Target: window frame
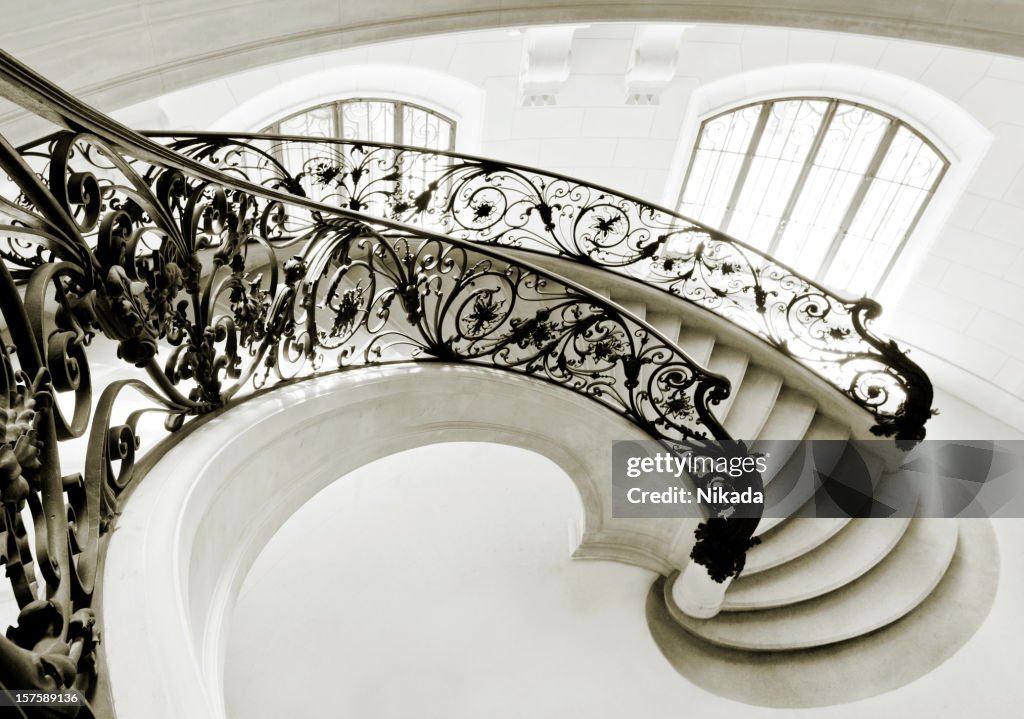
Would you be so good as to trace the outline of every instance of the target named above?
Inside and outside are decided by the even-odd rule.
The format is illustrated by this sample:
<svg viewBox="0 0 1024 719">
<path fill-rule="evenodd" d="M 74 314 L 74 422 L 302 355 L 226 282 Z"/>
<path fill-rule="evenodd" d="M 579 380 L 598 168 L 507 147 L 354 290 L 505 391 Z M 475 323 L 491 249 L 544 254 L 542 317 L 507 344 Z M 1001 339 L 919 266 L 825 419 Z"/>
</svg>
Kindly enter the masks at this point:
<svg viewBox="0 0 1024 719">
<path fill-rule="evenodd" d="M 676 211 L 683 212 L 683 198 L 690 181 L 707 124 L 715 120 L 754 107 L 761 107 L 753 132 L 744 150 L 742 160 L 722 216 L 721 228 L 725 234 L 736 209 L 773 107 L 776 103 L 800 101 L 828 103 L 822 118 L 770 241 L 764 251 L 767 256 L 774 256 L 806 183 L 837 109 L 841 106 L 857 108 L 884 118 L 889 123 L 867 166 L 819 265 L 814 268 L 796 268 L 816 281 L 823 284 L 842 245 L 900 129 L 905 128 L 933 152 L 942 165 L 925 194 L 924 198 L 874 284 L 865 294 L 879 294 L 951 167 L 951 160 L 928 135 L 900 117 L 869 104 L 837 96 L 806 94 L 785 94 L 734 105 L 703 117 L 697 129 L 686 170 L 675 203 Z"/>
<path fill-rule="evenodd" d="M 457 121 L 453 118 L 423 105 L 405 100 L 385 97 L 365 96 L 354 96 L 340 98 L 306 107 L 283 116 L 270 123 L 260 130 L 260 134 L 281 134 L 280 128 L 283 123 L 302 115 L 326 108 L 331 108 L 334 125 L 336 130 L 344 128 L 344 104 L 379 102 L 391 104 L 394 108 L 393 137 L 384 144 L 410 145 L 404 141 L 404 117 L 406 108 L 418 110 L 436 118 L 450 127 L 448 147 L 438 148 L 439 151 L 450 152 L 454 151 L 457 128 Z M 353 143 L 359 140 L 348 140 Z M 338 137 L 334 139 L 345 139 Z"/>
</svg>

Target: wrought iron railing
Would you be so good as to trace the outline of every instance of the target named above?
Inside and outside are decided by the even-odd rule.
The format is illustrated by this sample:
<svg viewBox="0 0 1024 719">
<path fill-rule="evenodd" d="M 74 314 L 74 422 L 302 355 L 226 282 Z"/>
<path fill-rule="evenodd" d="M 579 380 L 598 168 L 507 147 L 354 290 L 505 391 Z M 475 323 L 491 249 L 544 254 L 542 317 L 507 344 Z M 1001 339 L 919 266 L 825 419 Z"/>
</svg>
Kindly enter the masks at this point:
<svg viewBox="0 0 1024 719">
<path fill-rule="evenodd" d="M 267 384 L 344 367 L 409 360 L 468 362 L 532 375 L 601 402 L 666 444 L 727 437 L 709 409 L 728 395 L 728 381 L 701 368 L 650 327 L 598 295 L 492 248 L 251 184 L 177 155 L 122 128 L 0 52 L 0 91 L 67 129 L 22 152 L 0 138 L 0 295 L 6 340 L 0 347 L 0 502 L 0 554 L 20 609 L 16 624 L 0 642 L 0 688 L 52 690 L 74 688 L 89 696 L 96 683 L 97 620 L 92 605 L 101 542 L 116 512 L 118 498 L 135 477 L 139 420 L 145 410 L 162 412 L 171 431 Z M 115 342 L 119 359 L 145 371 L 147 379 L 116 379 L 93 402 L 90 341 Z M 24 716 L 92 716 L 87 703 L 23 711 Z M 138 392 L 151 404 L 123 417 L 117 401 L 125 391 Z M 84 463 L 70 467 L 65 448 L 79 436 L 88 443 Z"/>
<path fill-rule="evenodd" d="M 176 151 L 247 181 L 373 215 L 414 223 L 475 242 L 551 253 L 610 269 L 659 288 L 724 317 L 816 373 L 875 416 L 875 434 L 910 441 L 924 438 L 926 421 L 932 416 L 933 387 L 924 372 L 892 341 L 875 335 L 869 326 L 882 310 L 874 300 L 844 298 L 752 247 L 666 209 L 614 191 L 543 170 L 447 152 L 376 143 L 298 137 L 205 133 L 150 134 Z"/>
</svg>

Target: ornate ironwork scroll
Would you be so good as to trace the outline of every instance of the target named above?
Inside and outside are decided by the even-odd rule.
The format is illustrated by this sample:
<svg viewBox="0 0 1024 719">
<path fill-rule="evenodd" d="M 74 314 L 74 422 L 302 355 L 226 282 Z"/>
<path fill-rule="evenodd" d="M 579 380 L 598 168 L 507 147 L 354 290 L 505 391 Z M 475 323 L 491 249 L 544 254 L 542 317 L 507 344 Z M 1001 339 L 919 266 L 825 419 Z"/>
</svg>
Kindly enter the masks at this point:
<svg viewBox="0 0 1024 719">
<path fill-rule="evenodd" d="M 556 176 L 480 160 L 396 148 L 323 144 L 291 175 L 293 143 L 202 138 L 181 140 L 182 156 L 133 134 L 0 53 L 0 91 L 68 129 L 18 152 L 0 137 L 0 296 L 5 338 L 0 350 L 0 552 L 20 611 L 16 623 L 0 641 L 0 686 L 23 689 L 78 689 L 87 698 L 95 688 L 100 623 L 92 607 L 100 546 L 117 510 L 118 498 L 133 481 L 144 413 L 161 412 L 170 431 L 273 382 L 364 364 L 417 361 L 468 362 L 531 375 L 605 404 L 670 447 L 727 436 L 709 409 L 728 395 L 728 382 L 696 365 L 652 328 L 590 291 L 502 254 L 499 245 L 557 252 L 650 281 L 738 322 L 813 368 L 841 367 L 836 384 L 876 414 L 879 432 L 911 439 L 921 436 L 931 403 L 930 384 L 895 346 L 872 337 L 866 325 L 878 309 L 866 301 L 846 304 L 751 250 L 648 205 Z M 106 345 L 141 378 L 115 378 L 94 394 L 95 357 Z M 724 560 L 710 544 L 701 549 L 717 573 L 742 567 L 745 528 L 733 526 Z M 25 711 L 26 716 L 92 716 L 89 704 Z M 145 402 L 126 411 L 120 401 L 132 392 Z"/>
<path fill-rule="evenodd" d="M 117 511 L 118 498 L 133 481 L 143 413 L 161 412 L 171 432 L 193 417 L 220 409 L 245 392 L 282 380 L 364 364 L 411 361 L 469 362 L 531 375 L 601 402 L 668 445 L 727 437 L 709 409 L 728 395 L 728 381 L 701 368 L 643 322 L 589 291 L 488 248 L 251 185 L 183 160 L 134 136 L 108 132 L 85 111 L 66 122 L 76 127 L 19 153 L 0 136 L 0 289 L 5 335 L 0 351 L 0 504 L 0 553 L 21 611 L 16 624 L 0 642 L 0 686 L 22 689 L 78 689 L 87 698 L 96 683 L 95 648 L 100 638 L 92 606 L 99 546 Z M 114 379 L 94 398 L 92 361 L 101 345 L 112 346 L 119 361 L 146 377 Z M 92 716 L 88 702 L 25 712 L 26 716 Z M 127 392 L 142 396 L 145 406 L 125 412 L 119 401 Z M 84 456 L 75 457 L 75 439 L 85 442 Z"/>
<path fill-rule="evenodd" d="M 178 134 L 159 137 L 177 151 L 239 178 L 374 215 L 410 222 L 476 242 L 556 254 L 612 270 L 657 287 L 728 319 L 808 368 L 875 416 L 875 434 L 910 441 L 922 440 L 932 411 L 933 389 L 926 375 L 895 343 L 873 334 L 870 325 L 882 308 L 869 298 L 845 299 L 751 247 L 668 210 L 599 186 L 540 170 L 451 153 L 374 143 L 253 135 Z"/>
</svg>

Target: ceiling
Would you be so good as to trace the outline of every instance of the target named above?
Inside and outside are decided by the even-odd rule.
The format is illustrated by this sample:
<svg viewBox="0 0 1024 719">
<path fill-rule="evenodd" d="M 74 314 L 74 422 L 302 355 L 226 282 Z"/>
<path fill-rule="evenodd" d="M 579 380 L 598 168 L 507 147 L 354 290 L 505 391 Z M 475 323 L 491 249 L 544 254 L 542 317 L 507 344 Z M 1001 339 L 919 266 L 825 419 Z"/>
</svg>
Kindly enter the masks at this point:
<svg viewBox="0 0 1024 719">
<path fill-rule="evenodd" d="M 591 0 L 565 0 L 555 5 L 546 0 L 387 0 L 364 4 L 340 0 L 292 0 L 286 3 L 263 0 L 231 0 L 214 4 L 192 0 L 51 0 L 45 3 L 12 3 L 5 7 L 0 46 L 58 83 L 102 106 L 123 105 L 200 81 L 281 60 L 383 40 L 459 30 L 569 22 L 628 20 L 748 24 L 842 31 L 926 41 L 1020 55 L 1024 54 L 1024 4 L 1019 0 L 862 0 L 852 3 L 841 0 L 735 0 L 713 4 L 700 0 L 642 0 L 638 2 Z"/>
</svg>

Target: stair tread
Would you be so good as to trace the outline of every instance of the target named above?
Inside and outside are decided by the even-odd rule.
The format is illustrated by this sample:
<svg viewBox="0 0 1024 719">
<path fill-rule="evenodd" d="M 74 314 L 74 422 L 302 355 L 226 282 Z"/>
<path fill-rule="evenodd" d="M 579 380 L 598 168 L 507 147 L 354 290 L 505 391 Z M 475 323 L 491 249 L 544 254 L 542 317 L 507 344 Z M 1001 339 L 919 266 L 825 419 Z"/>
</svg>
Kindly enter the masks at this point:
<svg viewBox="0 0 1024 719">
<path fill-rule="evenodd" d="M 712 412 L 719 421 L 724 423 L 728 417 L 731 408 L 740 392 L 749 363 L 749 355 L 737 349 L 717 343 L 711 351 L 711 355 L 706 364 L 707 368 L 716 373 L 727 377 L 732 388 L 729 396 L 721 404 L 712 408 Z"/>
<path fill-rule="evenodd" d="M 776 373 L 760 366 L 754 365 L 748 367 L 725 424 L 725 429 L 732 438 L 749 441 L 758 437 L 774 407 L 782 386 L 783 379 Z"/>
<path fill-rule="evenodd" d="M 809 426 L 804 438 L 808 440 L 844 440 L 850 437 L 850 428 L 827 415 L 819 413 L 814 418 Z"/>
<path fill-rule="evenodd" d="M 813 420 L 804 438 L 820 441 L 813 448 L 813 459 L 810 453 L 811 445 L 801 444 L 791 453 L 786 464 L 766 482 L 765 505 L 772 507 L 772 516 L 762 520 L 755 534 L 759 536 L 765 535 L 787 521 L 789 517 L 814 516 L 815 511 L 806 511 L 814 506 L 809 503 L 815 501 L 797 483 L 797 478 L 804 477 L 809 470 L 805 463 L 814 461 L 813 471 L 830 475 L 837 471 L 838 476 L 846 475 L 847 463 L 864 460 L 873 484 L 877 486 L 884 469 L 884 460 L 875 454 L 858 452 L 847 442 L 849 431 L 830 418 L 822 416 Z M 826 444 L 819 440 L 829 440 Z"/>
<path fill-rule="evenodd" d="M 780 391 L 769 415 L 758 435 L 759 440 L 799 440 L 803 439 L 815 417 L 817 408 L 816 401 L 804 393 L 783 386 Z"/>
<path fill-rule="evenodd" d="M 780 457 L 776 456 L 773 466 L 778 468 L 775 473 L 766 478 L 765 503 L 773 508 L 773 516 L 762 519 L 754 535 L 762 536 L 773 530 L 799 511 L 806 500 L 792 494 L 796 477 L 802 476 L 805 471 L 805 463 L 810 460 L 805 451 L 810 445 L 800 443 L 787 448 L 789 455 L 783 464 Z M 805 439 L 818 439 L 843 440 L 848 439 L 849 431 L 843 428 L 830 418 L 820 414 L 815 416 L 808 427 Z M 831 471 L 832 467 L 818 465 L 820 471 Z M 842 455 L 836 454 L 836 462 Z"/>
<path fill-rule="evenodd" d="M 792 560 L 812 550 L 828 540 L 852 520 L 848 518 L 794 518 L 785 520 L 769 534 L 762 536 L 762 543 L 749 550 L 743 575 L 750 576 Z"/>
<path fill-rule="evenodd" d="M 790 604 L 823 595 L 857 579 L 885 558 L 898 542 L 910 524 L 910 518 L 853 519 L 832 537 L 814 549 L 791 561 L 771 569 L 751 575 L 743 574 L 730 585 L 722 607 L 723 611 L 739 611 L 768 608 Z"/>
<path fill-rule="evenodd" d="M 678 330 L 676 338 L 678 346 L 697 363 L 710 369 L 709 361 L 715 347 L 715 338 L 711 333 L 684 327 Z"/>
<path fill-rule="evenodd" d="M 654 311 L 650 311 L 647 315 L 647 322 L 669 340 L 675 341 L 679 334 L 681 323 L 680 317 L 671 313 Z"/>
<path fill-rule="evenodd" d="M 635 317 L 642 321 L 646 321 L 647 307 L 645 303 L 629 299 L 622 298 L 612 295 L 610 299 Z M 669 339 L 673 339 L 671 336 Z"/>
<path fill-rule="evenodd" d="M 691 619 L 675 608 L 673 618 L 689 631 L 714 644 L 753 651 L 786 651 L 832 644 L 866 634 L 892 623 L 909 613 L 927 597 L 942 578 L 956 550 L 958 533 L 957 521 L 949 519 L 914 519 L 903 537 L 885 558 L 856 581 L 828 594 L 793 605 L 750 612 L 726 612 L 708 620 Z"/>
</svg>

